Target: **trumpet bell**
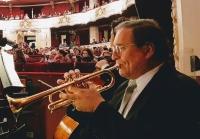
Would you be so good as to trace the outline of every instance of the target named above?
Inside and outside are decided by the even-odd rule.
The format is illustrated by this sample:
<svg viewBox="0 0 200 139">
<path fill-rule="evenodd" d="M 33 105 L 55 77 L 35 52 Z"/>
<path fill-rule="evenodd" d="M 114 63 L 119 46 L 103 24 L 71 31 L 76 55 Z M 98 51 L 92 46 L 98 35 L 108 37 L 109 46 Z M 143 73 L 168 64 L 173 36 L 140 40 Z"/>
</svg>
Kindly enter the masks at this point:
<svg viewBox="0 0 200 139">
<path fill-rule="evenodd" d="M 25 101 L 24 98 L 15 99 L 10 97 L 7 95 L 6 94 L 7 101 L 8 99 L 9 106 L 11 110 L 13 113 L 17 113 L 21 111 L 23 107 Z"/>
</svg>

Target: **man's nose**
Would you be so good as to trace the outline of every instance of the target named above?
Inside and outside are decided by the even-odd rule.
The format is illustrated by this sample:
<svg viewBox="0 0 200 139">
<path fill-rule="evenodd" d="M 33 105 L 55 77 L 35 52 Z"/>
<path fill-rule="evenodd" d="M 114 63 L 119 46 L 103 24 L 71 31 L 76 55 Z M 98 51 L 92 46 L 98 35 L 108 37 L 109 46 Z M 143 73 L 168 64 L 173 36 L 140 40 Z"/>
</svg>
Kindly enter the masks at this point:
<svg viewBox="0 0 200 139">
<path fill-rule="evenodd" d="M 113 50 L 112 56 L 112 60 L 116 60 L 120 58 L 119 54 L 118 54 L 114 51 Z"/>
</svg>

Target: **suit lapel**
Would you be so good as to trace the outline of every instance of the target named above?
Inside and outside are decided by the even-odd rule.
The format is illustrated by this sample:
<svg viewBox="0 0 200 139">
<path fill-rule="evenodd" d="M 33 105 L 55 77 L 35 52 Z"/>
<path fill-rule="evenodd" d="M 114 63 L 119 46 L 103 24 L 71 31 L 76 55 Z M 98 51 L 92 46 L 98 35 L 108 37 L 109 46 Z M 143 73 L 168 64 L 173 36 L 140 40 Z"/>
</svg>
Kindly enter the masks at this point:
<svg viewBox="0 0 200 139">
<path fill-rule="evenodd" d="M 139 112 L 144 106 L 151 95 L 151 93 L 152 93 L 154 92 L 150 90 L 152 90 L 152 86 L 150 84 L 147 88 L 146 86 L 145 88 L 138 97 L 133 105 L 130 110 L 126 118 L 128 120 L 131 118 L 136 118 Z"/>
<path fill-rule="evenodd" d="M 115 94 L 112 99 L 109 103 L 117 110 L 118 110 L 120 105 L 125 92 L 125 90 L 128 84 L 128 80 L 126 81 L 124 81 L 118 88 L 115 92 Z"/>
<path fill-rule="evenodd" d="M 138 97 L 130 110 L 126 118 L 128 121 L 131 118 L 136 118 L 139 113 L 139 112 L 144 106 L 152 95 L 153 95 L 157 92 L 159 91 L 157 90 L 163 90 L 161 89 L 165 86 L 163 82 L 166 75 L 167 77 L 169 73 L 169 69 L 172 69 L 168 67 L 170 65 L 163 65 L 160 70 L 156 74 L 147 85 Z"/>
</svg>

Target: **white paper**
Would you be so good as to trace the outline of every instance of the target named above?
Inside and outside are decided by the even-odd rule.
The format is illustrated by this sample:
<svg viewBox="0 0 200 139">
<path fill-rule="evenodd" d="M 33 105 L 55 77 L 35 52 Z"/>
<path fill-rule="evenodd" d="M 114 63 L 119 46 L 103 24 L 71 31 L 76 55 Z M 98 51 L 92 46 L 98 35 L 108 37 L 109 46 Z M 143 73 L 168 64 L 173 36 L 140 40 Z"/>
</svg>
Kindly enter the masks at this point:
<svg viewBox="0 0 200 139">
<path fill-rule="evenodd" d="M 4 88 L 11 87 L 24 87 L 19 78 L 15 70 L 14 63 L 13 55 L 7 53 L 3 51 L 1 51 L 0 56 L 0 76 L 2 83 L 2 84 Z"/>
</svg>

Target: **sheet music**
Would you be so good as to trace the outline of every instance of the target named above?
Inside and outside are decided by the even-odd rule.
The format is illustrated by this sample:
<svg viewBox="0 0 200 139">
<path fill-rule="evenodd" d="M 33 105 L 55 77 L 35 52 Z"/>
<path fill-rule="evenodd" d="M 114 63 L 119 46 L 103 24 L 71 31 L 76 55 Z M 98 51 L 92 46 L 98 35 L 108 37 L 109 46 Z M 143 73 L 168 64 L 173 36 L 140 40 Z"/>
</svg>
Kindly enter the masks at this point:
<svg viewBox="0 0 200 139">
<path fill-rule="evenodd" d="M 24 87 L 19 78 L 15 70 L 14 64 L 14 60 L 13 55 L 7 53 L 3 51 L 1 51 L 0 54 L 0 77 L 4 88 L 11 87 Z"/>
</svg>

